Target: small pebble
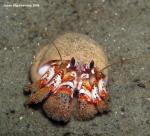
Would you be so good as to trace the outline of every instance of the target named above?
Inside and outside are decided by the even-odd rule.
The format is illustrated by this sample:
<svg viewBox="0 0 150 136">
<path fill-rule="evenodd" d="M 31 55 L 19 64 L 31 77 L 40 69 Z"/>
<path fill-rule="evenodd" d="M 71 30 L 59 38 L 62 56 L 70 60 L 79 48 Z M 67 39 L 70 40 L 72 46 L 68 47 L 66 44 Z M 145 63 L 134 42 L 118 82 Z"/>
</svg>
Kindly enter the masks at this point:
<svg viewBox="0 0 150 136">
<path fill-rule="evenodd" d="M 146 98 L 146 100 L 150 101 L 150 98 Z"/>
<path fill-rule="evenodd" d="M 93 12 L 96 14 L 99 12 L 96 10 Z"/>
<path fill-rule="evenodd" d="M 117 14 L 119 13 L 115 13 L 115 16 L 119 15 Z"/>
<path fill-rule="evenodd" d="M 139 83 L 136 85 L 142 88 L 145 88 L 145 84 L 141 83 Z"/>
<path fill-rule="evenodd" d="M 30 128 L 30 124 L 27 124 L 26 127 L 29 128 Z"/>
<path fill-rule="evenodd" d="M 7 47 L 4 47 L 4 50 L 7 50 Z"/>
<path fill-rule="evenodd" d="M 46 27 L 43 29 L 46 31 L 49 29 Z"/>
<path fill-rule="evenodd" d="M 146 119 L 146 124 L 150 125 L 150 119 L 148 119 L 147 121 Z"/>
<path fill-rule="evenodd" d="M 123 107 L 121 107 L 121 112 L 125 112 L 125 108 Z"/>
<path fill-rule="evenodd" d="M 120 29 L 123 31 L 125 31 L 125 28 L 123 27 Z"/>
<path fill-rule="evenodd" d="M 9 115 L 8 111 L 7 113 L 6 111 L 6 115 Z"/>
<path fill-rule="evenodd" d="M 10 110 L 10 113 L 14 114 L 15 112 L 15 110 Z"/>
<path fill-rule="evenodd" d="M 21 116 L 20 115 L 19 120 L 22 120 L 24 118 Z"/>
</svg>

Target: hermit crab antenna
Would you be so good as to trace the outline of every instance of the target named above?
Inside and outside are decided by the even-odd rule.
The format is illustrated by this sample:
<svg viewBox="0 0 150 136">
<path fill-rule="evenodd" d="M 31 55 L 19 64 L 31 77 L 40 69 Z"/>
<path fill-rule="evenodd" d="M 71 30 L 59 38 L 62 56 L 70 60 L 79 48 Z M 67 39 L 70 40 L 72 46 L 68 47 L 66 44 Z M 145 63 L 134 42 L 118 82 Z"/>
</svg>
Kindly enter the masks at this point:
<svg viewBox="0 0 150 136">
<path fill-rule="evenodd" d="M 62 65 L 62 60 L 63 62 L 61 54 L 55 43 L 53 41 L 53 44 L 57 51 L 59 55 L 61 62 Z"/>
<path fill-rule="evenodd" d="M 61 66 L 63 59 L 62 61 L 62 57 L 61 54 L 59 50 L 54 42 L 53 43 L 52 41 L 53 45 L 57 51 L 59 55 L 61 61 L 61 65 L 60 63 Z M 51 43 L 49 39 L 50 39 L 50 36 L 48 32 L 46 31 L 42 34 L 47 37 L 49 43 Z"/>
<path fill-rule="evenodd" d="M 149 54 L 147 57 L 147 55 L 143 57 L 139 56 L 141 57 L 137 57 L 126 59 L 122 58 L 118 61 L 114 62 L 111 64 L 109 64 L 100 70 L 100 72 L 101 72 L 106 69 L 114 65 L 121 64 L 125 64 L 127 62 L 138 59 L 150 58 Z"/>
</svg>

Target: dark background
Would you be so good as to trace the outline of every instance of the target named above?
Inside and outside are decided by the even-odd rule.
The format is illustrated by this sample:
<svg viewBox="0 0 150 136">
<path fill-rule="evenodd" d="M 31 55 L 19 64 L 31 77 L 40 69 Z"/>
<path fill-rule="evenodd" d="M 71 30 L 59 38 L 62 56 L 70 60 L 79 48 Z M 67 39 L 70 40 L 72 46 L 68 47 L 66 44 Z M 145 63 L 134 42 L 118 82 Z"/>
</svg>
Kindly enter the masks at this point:
<svg viewBox="0 0 150 136">
<path fill-rule="evenodd" d="M 100 116 L 96 116 L 93 120 L 81 122 L 72 117 L 72 120 L 66 125 L 55 123 L 45 117 L 39 109 L 35 110 L 31 108 L 25 108 L 23 105 L 27 97 L 23 93 L 23 87 L 28 81 L 28 72 L 33 59 L 33 57 L 40 47 L 41 44 L 45 43 L 46 38 L 43 35 L 44 31 L 48 31 L 52 39 L 65 32 L 77 32 L 88 35 L 104 47 L 110 63 L 117 60 L 121 57 L 126 58 L 136 57 L 150 54 L 150 0 L 49 0 L 37 1 L 33 0 L 27 1 L 18 1 L 20 0 L 10 1 L 6 1 L 0 2 L 0 86 L 0 135 L 17 136 L 44 136 L 48 135 L 55 136 L 55 135 L 62 136 L 81 135 L 90 136 L 150 136 L 150 59 L 138 59 L 126 65 L 117 65 L 109 69 L 109 82 L 108 89 L 112 99 L 110 105 L 112 111 L 108 114 Z M 14 4 L 12 3 L 25 4 L 31 4 L 35 3 L 41 5 L 38 7 L 27 8 L 21 7 L 12 7 L 6 8 L 3 4 Z"/>
</svg>

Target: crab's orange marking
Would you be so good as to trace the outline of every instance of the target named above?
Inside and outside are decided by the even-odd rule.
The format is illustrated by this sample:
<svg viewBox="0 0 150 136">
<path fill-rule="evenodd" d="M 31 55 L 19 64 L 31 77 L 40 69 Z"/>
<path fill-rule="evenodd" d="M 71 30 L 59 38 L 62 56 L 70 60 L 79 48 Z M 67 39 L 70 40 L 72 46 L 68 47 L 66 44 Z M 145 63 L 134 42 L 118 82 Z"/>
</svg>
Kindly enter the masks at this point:
<svg viewBox="0 0 150 136">
<path fill-rule="evenodd" d="M 57 91 L 56 94 L 60 93 L 64 93 L 70 96 L 72 95 L 72 90 L 71 89 L 64 86 L 60 87 Z"/>
</svg>

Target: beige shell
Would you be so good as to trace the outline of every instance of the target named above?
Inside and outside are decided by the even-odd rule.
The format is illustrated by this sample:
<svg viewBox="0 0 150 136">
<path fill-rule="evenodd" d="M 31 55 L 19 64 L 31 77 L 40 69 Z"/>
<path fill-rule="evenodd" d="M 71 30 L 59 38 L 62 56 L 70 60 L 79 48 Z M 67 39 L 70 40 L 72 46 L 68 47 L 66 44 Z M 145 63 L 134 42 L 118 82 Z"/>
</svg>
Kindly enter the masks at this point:
<svg viewBox="0 0 150 136">
<path fill-rule="evenodd" d="M 82 34 L 74 33 L 65 33 L 65 34 L 60 36 L 55 40 L 53 41 L 59 50 L 62 56 L 63 60 L 70 60 L 73 56 L 77 62 L 78 61 L 85 63 L 89 63 L 92 59 L 93 61 L 94 59 L 95 65 L 98 69 L 99 70 L 105 67 L 108 63 L 107 58 L 101 46 L 96 42 L 87 36 Z M 37 72 L 39 66 L 50 60 L 55 60 L 55 59 L 59 60 L 60 58 L 60 57 L 55 47 L 53 46 L 47 45 L 45 46 L 44 46 L 36 56 L 32 66 L 31 67 L 31 79 L 33 82 L 37 81 L 40 77 Z M 106 68 L 103 72 L 107 77 L 107 70 Z"/>
</svg>

